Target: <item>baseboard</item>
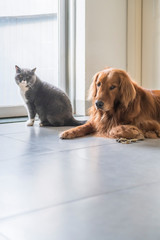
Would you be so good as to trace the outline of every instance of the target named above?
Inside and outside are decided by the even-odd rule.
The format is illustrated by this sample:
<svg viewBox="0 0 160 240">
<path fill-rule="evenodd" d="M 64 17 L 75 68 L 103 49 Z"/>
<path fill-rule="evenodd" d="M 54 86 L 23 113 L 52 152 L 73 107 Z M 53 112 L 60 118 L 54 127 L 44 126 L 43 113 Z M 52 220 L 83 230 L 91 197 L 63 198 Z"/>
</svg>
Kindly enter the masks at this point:
<svg viewBox="0 0 160 240">
<path fill-rule="evenodd" d="M 27 116 L 27 111 L 25 107 L 23 106 L 8 106 L 6 107 L 0 107 L 0 118 L 16 117 L 25 116 Z"/>
</svg>

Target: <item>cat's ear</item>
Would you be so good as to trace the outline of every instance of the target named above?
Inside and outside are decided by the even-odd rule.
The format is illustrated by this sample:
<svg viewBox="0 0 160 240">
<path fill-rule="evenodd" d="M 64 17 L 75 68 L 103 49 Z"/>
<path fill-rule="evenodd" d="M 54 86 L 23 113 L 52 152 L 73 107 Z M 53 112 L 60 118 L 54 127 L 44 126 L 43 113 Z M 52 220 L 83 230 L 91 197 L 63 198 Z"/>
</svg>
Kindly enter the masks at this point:
<svg viewBox="0 0 160 240">
<path fill-rule="evenodd" d="M 35 73 L 36 69 L 37 68 L 35 68 L 30 71 L 33 73 Z"/>
<path fill-rule="evenodd" d="M 16 65 L 15 64 L 16 73 L 20 73 L 21 71 L 21 69 Z"/>
</svg>

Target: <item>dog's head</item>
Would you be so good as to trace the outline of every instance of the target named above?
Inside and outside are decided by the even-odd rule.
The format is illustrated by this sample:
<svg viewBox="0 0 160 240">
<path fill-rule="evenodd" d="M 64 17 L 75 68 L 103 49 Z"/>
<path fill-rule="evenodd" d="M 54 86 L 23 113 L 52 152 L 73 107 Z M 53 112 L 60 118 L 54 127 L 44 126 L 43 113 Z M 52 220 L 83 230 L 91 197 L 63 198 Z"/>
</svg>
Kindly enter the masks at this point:
<svg viewBox="0 0 160 240">
<path fill-rule="evenodd" d="M 94 78 L 93 76 L 93 81 L 90 88 L 89 94 L 92 99 L 94 104 L 97 109 L 101 109 L 103 111 L 109 111 L 114 108 L 117 103 L 119 103 L 125 107 L 126 108 L 128 107 L 129 103 L 133 101 L 134 100 L 136 95 L 136 91 L 133 83 L 129 76 L 125 71 L 118 69 L 111 68 L 107 68 L 95 74 Z"/>
</svg>

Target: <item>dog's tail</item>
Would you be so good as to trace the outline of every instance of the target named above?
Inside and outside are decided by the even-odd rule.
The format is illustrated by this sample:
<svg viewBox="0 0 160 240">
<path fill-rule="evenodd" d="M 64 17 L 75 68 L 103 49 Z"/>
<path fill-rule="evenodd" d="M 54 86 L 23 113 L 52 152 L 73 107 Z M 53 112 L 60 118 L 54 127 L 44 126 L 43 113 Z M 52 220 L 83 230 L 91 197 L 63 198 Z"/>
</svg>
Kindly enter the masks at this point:
<svg viewBox="0 0 160 240">
<path fill-rule="evenodd" d="M 83 121 L 77 120 L 73 117 L 71 119 L 67 121 L 67 126 L 77 126 L 85 124 L 87 121 L 88 120 L 81 120 Z"/>
</svg>

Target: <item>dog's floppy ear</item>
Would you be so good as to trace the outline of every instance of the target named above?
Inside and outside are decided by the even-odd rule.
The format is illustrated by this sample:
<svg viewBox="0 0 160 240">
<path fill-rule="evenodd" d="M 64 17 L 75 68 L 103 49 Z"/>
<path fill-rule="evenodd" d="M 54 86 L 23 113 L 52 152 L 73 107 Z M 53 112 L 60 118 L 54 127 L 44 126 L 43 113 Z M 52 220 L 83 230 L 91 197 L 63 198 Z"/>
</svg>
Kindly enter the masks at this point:
<svg viewBox="0 0 160 240">
<path fill-rule="evenodd" d="M 96 84 L 99 73 L 100 72 L 96 73 L 93 77 L 93 80 L 89 89 L 88 100 L 90 100 L 94 98 L 96 96 L 97 90 Z"/>
<path fill-rule="evenodd" d="M 127 108 L 130 102 L 131 102 L 135 99 L 136 95 L 136 91 L 131 79 L 127 73 L 125 72 L 121 72 L 120 74 L 119 72 L 120 84 L 120 100 L 123 105 Z"/>
</svg>

